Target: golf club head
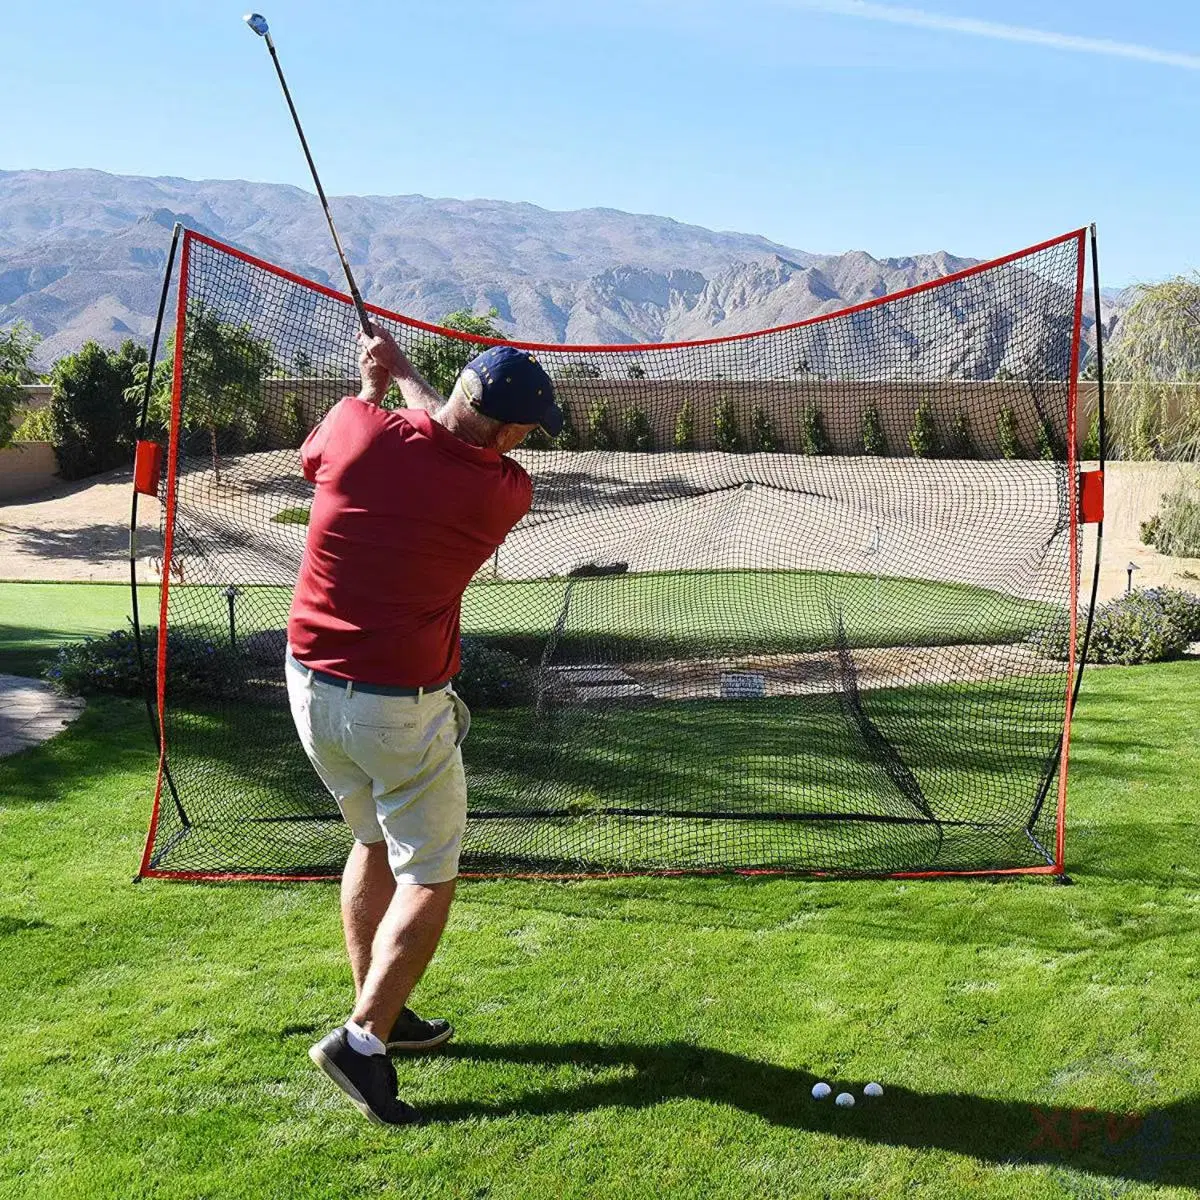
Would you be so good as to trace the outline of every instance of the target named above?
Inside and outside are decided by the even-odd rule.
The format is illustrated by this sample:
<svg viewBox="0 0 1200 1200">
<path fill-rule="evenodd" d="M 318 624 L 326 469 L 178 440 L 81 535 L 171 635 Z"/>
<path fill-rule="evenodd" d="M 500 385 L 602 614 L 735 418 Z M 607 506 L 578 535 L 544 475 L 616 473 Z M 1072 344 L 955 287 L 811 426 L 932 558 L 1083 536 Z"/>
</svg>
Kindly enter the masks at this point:
<svg viewBox="0 0 1200 1200">
<path fill-rule="evenodd" d="M 245 22 L 255 33 L 261 37 L 265 37 L 269 31 L 269 27 L 267 21 L 261 14 L 255 13 L 247 13 L 243 18 Z"/>
</svg>

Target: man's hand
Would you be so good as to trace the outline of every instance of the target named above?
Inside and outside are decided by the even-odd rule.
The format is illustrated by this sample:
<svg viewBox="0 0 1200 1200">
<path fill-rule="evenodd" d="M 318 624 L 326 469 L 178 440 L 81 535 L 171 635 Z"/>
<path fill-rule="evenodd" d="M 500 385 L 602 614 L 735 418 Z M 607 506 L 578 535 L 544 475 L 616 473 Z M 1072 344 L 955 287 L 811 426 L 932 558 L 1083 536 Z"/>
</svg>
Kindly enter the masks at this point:
<svg viewBox="0 0 1200 1200">
<path fill-rule="evenodd" d="M 405 405 L 410 408 L 434 412 L 444 404 L 444 399 L 420 374 L 405 355 L 389 332 L 377 325 L 371 324 L 371 337 L 361 331 L 358 335 L 360 372 L 363 380 L 363 390 L 359 398 L 378 405 L 386 393 L 390 379 L 394 379 Z"/>
<path fill-rule="evenodd" d="M 406 377 L 412 373 L 413 368 L 389 331 L 375 324 L 371 324 L 371 338 L 361 331 L 358 336 L 359 343 L 377 366 L 398 379 Z"/>
</svg>

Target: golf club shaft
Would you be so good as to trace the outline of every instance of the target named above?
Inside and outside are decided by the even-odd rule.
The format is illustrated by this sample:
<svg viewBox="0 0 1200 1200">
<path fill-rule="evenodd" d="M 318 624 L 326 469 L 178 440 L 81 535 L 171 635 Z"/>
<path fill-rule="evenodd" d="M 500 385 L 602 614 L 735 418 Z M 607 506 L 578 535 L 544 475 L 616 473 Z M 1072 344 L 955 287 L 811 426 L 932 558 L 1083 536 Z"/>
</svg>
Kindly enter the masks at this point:
<svg viewBox="0 0 1200 1200">
<path fill-rule="evenodd" d="M 333 221 L 329 206 L 296 109 L 291 96 L 269 31 L 264 37 L 306 158 L 346 279 L 349 291 L 355 305 L 362 329 L 366 333 L 370 334 L 370 322 L 361 296 Z"/>
</svg>

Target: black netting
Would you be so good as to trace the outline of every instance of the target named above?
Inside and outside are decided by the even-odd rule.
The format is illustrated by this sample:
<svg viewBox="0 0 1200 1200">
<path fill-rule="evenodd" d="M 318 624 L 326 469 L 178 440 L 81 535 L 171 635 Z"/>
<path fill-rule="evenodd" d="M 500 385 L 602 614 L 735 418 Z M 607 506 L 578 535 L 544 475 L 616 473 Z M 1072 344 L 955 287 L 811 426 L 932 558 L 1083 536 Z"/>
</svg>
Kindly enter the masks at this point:
<svg viewBox="0 0 1200 1200">
<path fill-rule="evenodd" d="M 1072 470 L 1066 448 L 1082 238 L 1074 235 L 973 274 L 805 325 L 707 345 L 540 351 L 572 421 L 557 447 L 517 451 L 535 481 L 534 508 L 468 588 L 462 616 L 474 723 L 465 748 L 471 813 L 463 870 L 554 872 L 749 868 L 881 873 L 1041 867 L 1053 859 L 1068 666 L 1039 656 L 1029 635 L 1065 623 L 1072 596 Z M 350 838 L 292 730 L 283 683 L 284 631 L 312 499 L 296 451 L 306 432 L 341 395 L 358 390 L 353 306 L 206 240 L 190 237 L 168 623 L 172 666 L 163 714 L 169 765 L 152 864 L 166 871 L 295 875 L 339 872 Z M 478 346 L 392 318 L 379 318 L 443 389 Z M 217 697 L 185 679 L 182 667 L 199 654 L 222 681 Z"/>
</svg>

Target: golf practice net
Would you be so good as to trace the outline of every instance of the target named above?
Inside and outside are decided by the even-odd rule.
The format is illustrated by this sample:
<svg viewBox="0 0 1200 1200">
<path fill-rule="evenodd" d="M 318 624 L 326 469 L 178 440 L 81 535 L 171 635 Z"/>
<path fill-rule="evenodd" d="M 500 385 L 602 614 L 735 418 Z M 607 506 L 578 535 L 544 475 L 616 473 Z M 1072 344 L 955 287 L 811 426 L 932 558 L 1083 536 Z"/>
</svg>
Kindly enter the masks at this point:
<svg viewBox="0 0 1200 1200">
<path fill-rule="evenodd" d="M 864 874 L 1061 871 L 1069 717 L 1090 598 L 1081 596 L 1080 423 L 1077 419 L 1086 230 L 953 276 L 766 332 L 668 346 L 530 346 L 553 378 L 570 423 L 556 444 L 537 439 L 514 454 L 534 479 L 534 507 L 472 581 L 462 603 L 463 669 L 456 686 L 474 712 L 464 751 L 470 803 L 463 872 L 551 875 L 657 871 L 792 871 Z M 183 232 L 170 385 L 158 401 L 165 453 L 158 491 L 164 516 L 158 630 L 142 637 L 162 757 L 142 875 L 305 878 L 339 874 L 351 836 L 302 751 L 288 712 L 283 671 L 288 610 L 305 542 L 312 488 L 301 475 L 298 445 L 340 397 L 357 392 L 357 316 L 348 297 L 195 233 Z M 370 309 L 444 395 L 460 368 L 488 342 Z M 1034 642 L 1054 630 L 1063 650 L 1050 658 Z"/>
</svg>

